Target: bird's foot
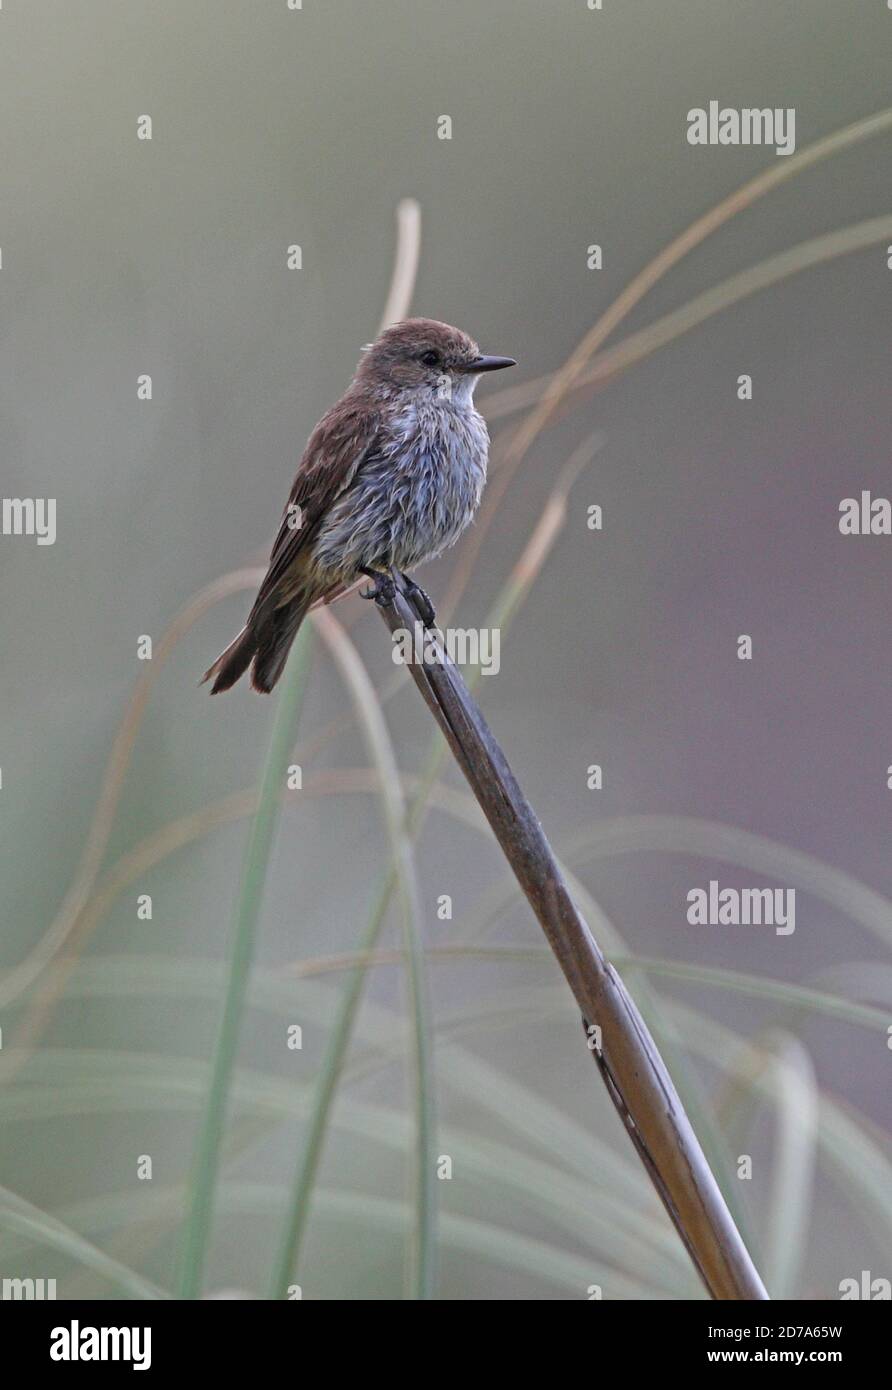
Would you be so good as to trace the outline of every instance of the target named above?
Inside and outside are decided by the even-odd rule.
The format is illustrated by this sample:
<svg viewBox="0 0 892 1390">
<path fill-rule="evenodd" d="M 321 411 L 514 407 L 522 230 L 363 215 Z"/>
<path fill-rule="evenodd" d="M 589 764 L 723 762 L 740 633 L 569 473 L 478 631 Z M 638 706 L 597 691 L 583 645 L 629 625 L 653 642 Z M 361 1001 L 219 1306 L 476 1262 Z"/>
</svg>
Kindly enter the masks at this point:
<svg viewBox="0 0 892 1390">
<path fill-rule="evenodd" d="M 425 627 L 430 628 L 435 627 L 436 616 L 433 604 L 428 594 L 409 576 L 404 573 L 400 572 L 399 576 L 402 583 L 402 590 L 406 598 L 413 603 Z"/>
<path fill-rule="evenodd" d="M 393 579 L 389 576 L 373 570 L 363 568 L 361 572 L 374 581 L 371 585 L 364 589 L 359 590 L 360 597 L 367 600 L 374 600 L 379 607 L 388 607 L 392 604 L 396 587 Z"/>
</svg>

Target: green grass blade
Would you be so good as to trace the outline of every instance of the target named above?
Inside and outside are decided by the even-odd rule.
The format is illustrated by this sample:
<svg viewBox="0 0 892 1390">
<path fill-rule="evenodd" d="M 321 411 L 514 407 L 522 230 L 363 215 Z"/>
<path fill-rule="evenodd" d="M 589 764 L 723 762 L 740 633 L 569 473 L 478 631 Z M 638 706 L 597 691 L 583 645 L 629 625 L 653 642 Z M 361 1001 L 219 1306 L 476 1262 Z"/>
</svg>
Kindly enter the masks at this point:
<svg viewBox="0 0 892 1390">
<path fill-rule="evenodd" d="M 148 1300 L 163 1299 L 168 1296 L 162 1289 L 106 1254 L 86 1240 L 68 1225 L 7 1189 L 0 1188 L 0 1228 L 6 1228 L 38 1245 L 57 1250 L 81 1266 L 88 1268 L 129 1298 Z"/>
<path fill-rule="evenodd" d="M 809 1053 L 793 1035 L 776 1033 L 768 1038 L 772 1065 L 777 1073 L 776 1090 L 777 1129 L 776 1158 L 773 1170 L 765 1264 L 766 1284 L 774 1298 L 793 1299 L 799 1286 L 799 1275 L 807 1244 L 814 1190 L 819 1098 L 814 1068 Z"/>
<path fill-rule="evenodd" d="M 333 1025 L 329 1035 L 295 1180 L 289 1195 L 283 1235 L 271 1276 L 270 1298 L 282 1298 L 291 1280 L 297 1281 L 312 1196 L 333 1106 L 350 1043 L 368 966 L 360 963 L 351 971 L 342 991 Z M 359 946 L 361 954 L 375 949 L 385 919 L 396 876 L 392 867 L 385 875 L 376 895 L 370 919 Z"/>
<path fill-rule="evenodd" d="M 284 787 L 288 755 L 294 742 L 312 649 L 310 627 L 304 625 L 286 667 L 261 780 L 259 800 L 246 850 L 236 908 L 231 958 L 223 1012 L 218 1035 L 206 1105 L 193 1162 L 188 1209 L 182 1244 L 178 1289 L 181 1299 L 199 1298 L 213 1212 L 214 1194 L 229 1091 L 235 1065 L 239 1034 L 248 987 L 263 890 Z"/>
<path fill-rule="evenodd" d="M 402 887 L 405 955 L 409 985 L 409 1007 L 413 1026 L 416 1116 L 416 1150 L 414 1180 L 416 1224 L 408 1268 L 408 1286 L 416 1298 L 427 1299 L 434 1295 L 436 1257 L 435 1136 L 436 1127 L 431 1032 L 423 942 L 420 896 L 397 763 L 377 694 L 352 642 L 331 614 L 321 612 L 316 623 L 351 693 L 368 750 L 380 777 L 384 812 L 396 882 Z M 320 1158 L 326 1120 L 334 1094 L 362 985 L 362 973 L 356 972 L 347 986 L 336 1027 L 330 1041 L 320 1087 L 319 1115 L 312 1124 L 286 1216 L 284 1233 L 272 1275 L 271 1297 L 285 1298 L 299 1243 L 305 1228 L 307 1209 Z M 382 893 L 381 913 L 376 906 L 366 937 L 375 937 L 386 906 Z"/>
<path fill-rule="evenodd" d="M 566 1250 L 544 1240 L 533 1238 L 479 1217 L 445 1213 L 442 1218 L 442 1243 L 458 1254 L 468 1255 L 505 1269 L 521 1272 L 536 1280 L 545 1279 L 571 1298 L 586 1299 L 588 1286 L 595 1282 L 602 1284 L 605 1298 L 629 1300 L 678 1298 L 678 1287 L 658 1285 L 644 1275 L 637 1277 L 616 1269 L 604 1256 Z M 328 1223 L 346 1225 L 355 1237 L 360 1232 L 362 1240 L 375 1240 L 383 1236 L 401 1236 L 413 1218 L 410 1207 L 404 1202 L 361 1192 L 321 1189 L 315 1193 L 321 1216 Z M 124 1227 L 129 1222 L 164 1224 L 175 1192 L 164 1188 L 153 1191 L 115 1193 L 78 1202 L 64 1212 L 68 1220 L 99 1235 Z M 275 1220 L 287 1195 L 283 1188 L 243 1180 L 220 1183 L 219 1203 L 230 1215 L 244 1215 L 260 1221 Z"/>
</svg>

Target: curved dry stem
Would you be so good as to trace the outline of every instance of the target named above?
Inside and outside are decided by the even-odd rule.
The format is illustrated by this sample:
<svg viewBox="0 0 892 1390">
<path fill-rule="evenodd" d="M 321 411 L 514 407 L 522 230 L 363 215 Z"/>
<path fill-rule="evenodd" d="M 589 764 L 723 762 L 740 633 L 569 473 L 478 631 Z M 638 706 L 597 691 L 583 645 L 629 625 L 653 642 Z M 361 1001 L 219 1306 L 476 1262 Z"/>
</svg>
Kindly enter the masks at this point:
<svg viewBox="0 0 892 1390">
<path fill-rule="evenodd" d="M 252 787 L 231 794 L 166 824 L 122 856 L 107 871 L 72 926 L 68 942 L 70 949 L 49 963 L 27 1015 L 0 1062 L 0 1080 L 5 1084 L 12 1080 L 44 1030 L 85 943 L 102 922 L 121 893 L 144 878 L 145 874 L 171 855 L 197 841 L 215 829 L 253 815 L 258 807 L 258 791 Z M 296 803 L 307 796 L 338 796 L 354 794 L 381 794 L 379 774 L 373 769 L 349 768 L 315 772 L 305 783 L 301 792 L 283 792 L 283 801 Z M 429 797 L 434 805 L 471 827 L 484 828 L 483 818 L 472 799 L 458 790 L 439 783 L 433 786 Z M 416 795 L 422 784 L 418 775 L 400 774 L 404 793 Z"/>
<path fill-rule="evenodd" d="M 862 140 L 892 129 L 892 108 L 836 132 L 783 161 L 779 161 L 736 190 L 691 224 L 635 276 L 582 340 L 550 383 L 541 401 L 510 442 L 508 449 L 508 463 L 520 462 L 566 392 L 572 385 L 598 347 L 661 278 L 693 249 L 732 218 L 770 191 L 817 163 Z"/>
<path fill-rule="evenodd" d="M 282 681 L 260 785 L 257 810 L 251 824 L 236 903 L 230 963 L 205 1108 L 195 1148 L 181 1245 L 178 1287 L 181 1298 L 199 1297 L 213 1219 L 214 1201 L 222 1153 L 227 1110 L 256 939 L 261 904 L 281 799 L 281 781 L 289 750 L 294 742 L 311 656 L 312 629 L 307 625 L 297 638 Z M 386 312 L 400 311 L 401 299 L 411 290 L 417 254 L 410 228 L 414 225 L 416 243 L 419 221 L 405 206 L 401 210 L 392 287 Z M 351 645 L 345 636 L 335 649 L 352 687 L 361 678 L 350 659 Z M 316 625 L 332 637 L 331 624 L 320 620 Z M 370 714 L 370 727 L 380 734 Z"/>
<path fill-rule="evenodd" d="M 479 515 L 477 524 L 463 548 L 462 561 L 456 568 L 444 607 L 451 612 L 464 588 L 489 527 L 513 475 L 539 434 L 554 416 L 564 398 L 571 392 L 594 353 L 651 289 L 674 265 L 725 223 L 779 185 L 817 163 L 861 141 L 892 129 L 892 108 L 841 129 L 783 161 L 779 161 L 729 195 L 696 220 L 659 252 L 628 284 L 578 344 L 561 368 L 551 377 L 542 397 L 509 439 Z"/>
<path fill-rule="evenodd" d="M 173 649 L 198 618 L 221 599 L 258 583 L 258 570 L 242 569 L 225 575 L 205 587 L 186 604 L 156 645 L 152 662 L 147 664 L 139 678 L 115 737 L 107 763 L 95 812 L 78 868 L 57 914 L 47 930 L 23 960 L 0 977 L 0 1007 L 5 1007 L 30 986 L 52 958 L 65 944 L 87 902 L 102 863 L 135 742 L 150 694 L 162 665 Z"/>
<path fill-rule="evenodd" d="M 623 339 L 613 347 L 597 354 L 573 389 L 573 395 L 604 386 L 630 367 L 726 308 L 803 271 L 886 240 L 892 233 L 892 215 L 887 214 L 808 240 L 742 271 L 695 297 L 682 306 Z M 498 393 L 486 402 L 486 412 L 489 419 L 509 414 L 534 402 L 553 378 L 545 376 Z"/>
<path fill-rule="evenodd" d="M 380 323 L 379 332 L 404 318 L 408 312 L 414 291 L 420 257 L 421 237 L 421 206 L 414 198 L 403 198 L 396 207 L 397 234 L 395 258 L 390 288 Z"/>
<path fill-rule="evenodd" d="M 500 627 L 509 622 L 537 579 L 566 521 L 568 496 L 574 484 L 584 469 L 604 446 L 606 437 L 599 431 L 594 431 L 579 444 L 561 470 L 554 486 L 548 496 L 538 520 L 487 618 L 488 625 Z"/>
<path fill-rule="evenodd" d="M 144 666 L 115 736 L 81 860 L 57 914 L 47 930 L 21 963 L 0 975 L 0 1008 L 5 1007 L 26 990 L 69 940 L 88 901 L 103 860 L 138 732 L 153 688 L 164 663 L 188 631 L 213 605 L 238 592 L 257 588 L 263 577 L 266 567 L 262 564 L 231 571 L 211 582 L 190 599 L 173 620 L 155 646 L 152 662 Z M 406 315 L 411 301 L 420 254 L 421 214 L 418 202 L 407 197 L 396 208 L 397 238 L 390 288 L 380 328 Z"/>
</svg>

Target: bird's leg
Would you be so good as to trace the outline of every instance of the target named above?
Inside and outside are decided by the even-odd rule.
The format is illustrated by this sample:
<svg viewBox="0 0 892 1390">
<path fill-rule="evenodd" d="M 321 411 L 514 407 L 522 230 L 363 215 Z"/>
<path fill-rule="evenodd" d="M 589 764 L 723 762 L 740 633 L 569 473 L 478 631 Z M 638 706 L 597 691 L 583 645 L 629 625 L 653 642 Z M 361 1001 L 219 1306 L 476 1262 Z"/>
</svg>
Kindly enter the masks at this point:
<svg viewBox="0 0 892 1390">
<path fill-rule="evenodd" d="M 359 571 L 373 581 L 372 586 L 359 591 L 361 598 L 369 600 L 373 600 L 380 606 L 385 607 L 391 605 L 396 586 L 393 578 L 379 571 L 363 566 L 358 566 Z"/>
<path fill-rule="evenodd" d="M 428 594 L 408 575 L 400 571 L 390 570 L 395 583 L 398 582 L 406 598 L 413 602 L 426 628 L 431 628 L 435 626 L 436 617 L 433 604 Z"/>
</svg>

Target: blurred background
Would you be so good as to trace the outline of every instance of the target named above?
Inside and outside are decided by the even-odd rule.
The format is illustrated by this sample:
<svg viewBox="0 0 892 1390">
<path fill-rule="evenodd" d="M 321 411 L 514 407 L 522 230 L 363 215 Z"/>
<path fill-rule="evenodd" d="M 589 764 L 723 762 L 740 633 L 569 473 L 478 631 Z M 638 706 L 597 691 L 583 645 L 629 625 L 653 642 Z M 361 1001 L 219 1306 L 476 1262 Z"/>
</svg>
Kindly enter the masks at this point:
<svg viewBox="0 0 892 1390">
<path fill-rule="evenodd" d="M 845 1279 L 892 1278 L 892 1172 L 887 1135 L 892 924 L 889 537 L 839 535 L 842 498 L 889 495 L 890 124 L 799 169 L 801 151 L 887 106 L 892 14 L 883 3 L 606 0 L 600 12 L 580 0 L 376 0 L 138 3 L 33 0 L 0 16 L 2 494 L 57 499 L 55 545 L 2 535 L 0 1074 L 0 1277 L 56 1278 L 59 1297 L 150 1297 L 175 1290 L 186 1220 L 206 1173 L 191 1180 L 239 913 L 257 929 L 203 1268 L 203 1291 L 270 1296 L 289 1203 L 302 1217 L 294 1279 L 307 1298 L 396 1299 L 411 1291 L 417 1231 L 414 1048 L 399 891 L 383 897 L 391 855 L 373 764 L 345 682 L 319 637 L 306 645 L 304 698 L 287 756 L 304 781 L 276 816 L 268 869 L 244 883 L 244 852 L 278 703 L 241 687 L 214 702 L 195 682 L 244 621 L 256 575 L 274 533 L 307 433 L 349 381 L 359 350 L 377 331 L 390 285 L 400 200 L 420 205 L 422 242 L 411 311 L 456 323 L 519 369 L 479 388 L 502 494 L 455 550 L 419 575 L 447 621 L 486 626 L 561 480 L 567 511 L 501 630 L 501 669 L 476 686 L 487 718 L 656 1035 L 772 1294 L 833 1300 Z M 452 1159 L 452 1177 L 434 1181 L 436 1295 L 475 1299 L 674 1298 L 704 1295 L 591 1066 L 571 997 L 448 757 L 415 840 L 432 1046 L 425 1089 L 435 1155 Z M 784 167 L 787 178 L 722 223 L 630 309 L 606 350 L 739 274 L 798 247 L 767 287 L 741 297 L 567 399 L 513 469 L 509 443 L 545 384 L 633 277 L 681 231 L 751 178 Z M 375 683 L 410 801 L 437 743 L 430 715 L 392 659 L 381 619 L 353 596 L 333 609 Z M 714 99 L 727 106 L 796 108 L 796 152 L 687 144 L 687 112 Z M 687 923 L 687 893 L 709 884 L 796 889 L 796 932 Z M 376 920 L 383 959 L 369 967 L 339 1065 L 331 1063 L 352 960 Z M 322 1135 L 318 1170 L 304 1167 L 310 1134 Z M 737 659 L 739 635 L 752 636 L 753 660 Z"/>
</svg>

